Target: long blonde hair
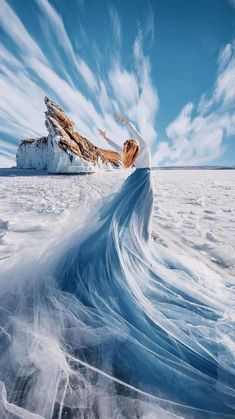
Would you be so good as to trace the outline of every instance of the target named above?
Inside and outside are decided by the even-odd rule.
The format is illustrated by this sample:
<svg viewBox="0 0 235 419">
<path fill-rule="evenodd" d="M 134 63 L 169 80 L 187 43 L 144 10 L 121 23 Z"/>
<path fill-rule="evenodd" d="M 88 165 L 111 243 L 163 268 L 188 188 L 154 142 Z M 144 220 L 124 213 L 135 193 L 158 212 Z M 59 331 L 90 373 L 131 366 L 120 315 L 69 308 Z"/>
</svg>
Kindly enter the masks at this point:
<svg viewBox="0 0 235 419">
<path fill-rule="evenodd" d="M 122 155 L 117 152 L 100 148 L 97 147 L 99 151 L 103 156 L 105 158 L 111 163 L 117 166 L 119 166 L 119 165 L 122 160 Z"/>
<path fill-rule="evenodd" d="M 123 166 L 124 168 L 128 168 L 132 166 L 134 164 L 134 160 L 135 161 L 139 151 L 139 147 L 135 139 L 130 139 L 126 141 L 125 142 L 123 146 Z"/>
<path fill-rule="evenodd" d="M 132 166 L 137 156 L 139 151 L 139 147 L 135 139 L 129 139 L 127 140 L 126 140 L 123 146 L 123 153 L 122 155 L 117 152 L 100 148 L 98 146 L 97 148 L 102 155 L 110 162 L 118 166 L 122 160 L 122 163 L 124 168 L 128 168 Z"/>
</svg>

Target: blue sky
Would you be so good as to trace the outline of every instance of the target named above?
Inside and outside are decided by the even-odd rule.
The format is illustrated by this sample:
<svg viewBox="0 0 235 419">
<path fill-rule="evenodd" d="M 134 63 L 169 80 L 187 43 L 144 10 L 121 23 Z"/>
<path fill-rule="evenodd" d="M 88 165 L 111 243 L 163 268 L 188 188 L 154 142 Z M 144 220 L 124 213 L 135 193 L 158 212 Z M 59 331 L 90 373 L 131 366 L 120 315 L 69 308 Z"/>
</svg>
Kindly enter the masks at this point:
<svg viewBox="0 0 235 419">
<path fill-rule="evenodd" d="M 137 125 L 151 147 L 154 165 L 235 165 L 235 0 L 109 0 L 0 0 L 0 166 L 11 164 L 16 145 L 22 137 L 45 135 L 43 96 L 47 95 L 58 102 L 75 122 L 76 128 L 98 145 L 104 145 L 97 132 L 97 128 L 105 128 L 111 137 L 119 143 L 130 135 L 123 128 L 115 123 L 112 114 L 116 112 L 124 114 Z"/>
</svg>

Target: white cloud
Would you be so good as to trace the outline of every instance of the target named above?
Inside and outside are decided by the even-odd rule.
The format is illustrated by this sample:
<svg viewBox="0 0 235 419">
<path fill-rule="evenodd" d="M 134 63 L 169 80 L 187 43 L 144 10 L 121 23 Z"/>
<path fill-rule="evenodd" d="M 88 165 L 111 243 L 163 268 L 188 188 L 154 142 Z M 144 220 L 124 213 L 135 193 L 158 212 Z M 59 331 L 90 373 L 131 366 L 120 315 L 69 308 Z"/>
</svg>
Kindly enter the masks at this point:
<svg viewBox="0 0 235 419">
<path fill-rule="evenodd" d="M 135 74 L 126 70 L 120 67 L 120 63 L 116 63 L 113 68 L 109 73 L 109 79 L 111 87 L 115 97 L 116 97 L 119 104 L 124 108 L 130 107 L 134 106 L 138 99 L 139 92 L 138 89 L 138 83 Z"/>
<path fill-rule="evenodd" d="M 44 120 L 43 113 L 44 109 L 43 102 L 44 92 L 23 72 L 7 70 L 5 75 L 2 75 L 0 79 L 0 109 L 1 131 L 7 133 L 15 138 L 19 139 L 23 136 L 36 135 L 40 135 L 45 132 L 44 125 Z"/>
<path fill-rule="evenodd" d="M 86 62 L 76 55 L 74 51 L 70 40 L 64 25 L 63 19 L 48 1 L 49 0 L 36 0 L 37 3 L 46 20 L 49 24 L 49 30 L 52 42 L 51 44 L 54 50 L 55 48 L 54 43 L 57 42 L 62 47 L 68 58 L 75 66 L 80 75 L 82 76 L 87 85 L 91 90 L 95 90 L 97 85 L 95 76 L 91 70 Z"/>
<path fill-rule="evenodd" d="M 0 168 L 5 168 L 15 166 L 15 162 L 16 146 L 10 143 L 0 139 Z"/>
<path fill-rule="evenodd" d="M 235 6 L 235 0 L 229 0 L 229 2 L 234 8 Z"/>
<path fill-rule="evenodd" d="M 153 144 L 157 138 L 155 121 L 159 105 L 158 93 L 152 81 L 150 61 L 144 50 L 144 37 L 150 40 L 154 37 L 154 17 L 151 9 L 143 32 L 139 24 L 133 50 L 133 66 L 127 67 L 121 62 L 122 27 L 119 15 L 113 6 L 109 7 L 110 20 L 115 36 L 116 48 L 111 57 L 109 67 L 104 70 L 101 50 L 96 46 L 92 46 L 95 50 L 93 68 L 83 58 L 78 55 L 74 46 L 79 45 L 79 41 L 72 43 L 67 32 L 64 20 L 48 0 L 35 0 L 43 17 L 43 31 L 40 35 L 44 37 L 52 55 L 50 59 L 26 28 L 9 4 L 4 0 L 0 0 L 1 11 L 0 22 L 3 30 L 18 49 L 15 57 L 6 46 L 0 44 L 0 60 L 2 71 L 0 79 L 0 111 L 1 131 L 17 140 L 24 136 L 45 134 L 43 96 L 47 94 L 59 102 L 75 122 L 77 129 L 86 135 L 99 145 L 105 145 L 97 133 L 97 127 L 105 128 L 110 136 L 121 142 L 129 135 L 123 127 L 115 123 L 112 112 L 123 113 L 137 125 L 149 143 Z M 166 130 L 167 137 L 166 141 L 160 142 L 154 160 L 155 164 L 206 164 L 212 162 L 224 153 L 223 142 L 224 138 L 235 134 L 235 111 L 234 107 L 235 83 L 235 73 L 234 42 L 230 42 L 221 52 L 218 59 L 218 72 L 213 92 L 203 94 L 197 106 L 187 103 L 176 118 L 169 125 Z M 82 89 L 78 91 L 76 79 L 81 76 L 90 92 L 89 99 Z M 63 59 L 70 63 L 70 70 L 68 75 Z M 59 75 L 54 65 L 55 60 L 61 67 Z M 59 52 L 61 47 L 66 58 Z"/>
<path fill-rule="evenodd" d="M 0 0 L 1 11 L 0 16 L 0 22 L 2 28 L 14 42 L 17 46 L 20 52 L 26 55 L 31 55 L 32 51 L 35 56 L 42 61 L 47 61 L 44 55 L 40 49 L 37 44 L 33 39 L 28 33 L 24 26 L 18 17 L 7 2 L 4 0 Z"/>
<path fill-rule="evenodd" d="M 0 139 L 0 147 L 1 151 L 10 156 L 14 155 L 16 148 L 16 146 L 15 145 L 8 142 Z"/>
<path fill-rule="evenodd" d="M 226 67 L 225 70 L 220 73 L 217 79 L 214 95 L 214 99 L 218 102 L 221 101 L 223 105 L 228 106 L 226 105 L 234 104 L 235 92 L 235 59 L 231 59 L 229 63 Z"/>
<path fill-rule="evenodd" d="M 96 78 L 91 70 L 85 61 L 81 59 L 77 59 L 77 61 L 76 65 L 81 75 L 86 82 L 88 87 L 92 90 L 95 91 L 97 87 L 97 83 Z"/>
<path fill-rule="evenodd" d="M 88 63 L 76 54 L 68 35 L 62 18 L 47 0 L 36 0 L 40 11 L 43 16 L 43 32 L 39 35 L 46 37 L 47 47 L 51 47 L 51 54 L 55 49 L 59 54 L 58 43 L 65 53 L 66 61 L 69 62 L 71 71 L 67 75 L 65 69 L 58 74 L 54 65 L 54 59 L 49 58 L 39 45 L 32 37 L 11 7 L 4 0 L 0 0 L 0 4 L 4 6 L 1 11 L 1 19 L 5 33 L 11 38 L 11 42 L 16 46 L 20 56 L 14 56 L 5 45 L 0 45 L 0 61 L 3 71 L 0 80 L 0 116 L 2 132 L 18 140 L 23 137 L 33 135 L 37 136 L 45 134 L 44 119 L 44 112 L 45 108 L 43 100 L 45 94 L 55 99 L 66 111 L 74 121 L 77 129 L 97 144 L 105 146 L 104 140 L 99 137 L 97 128 L 105 128 L 110 136 L 116 140 L 122 142 L 129 136 L 125 128 L 116 123 L 112 114 L 116 112 L 123 113 L 137 123 L 149 142 L 154 141 L 157 135 L 154 128 L 155 118 L 158 107 L 158 96 L 151 79 L 151 70 L 148 57 L 144 55 L 142 40 L 136 40 L 134 55 L 135 68 L 128 69 L 123 65 L 119 54 L 114 52 L 110 60 L 110 66 L 104 70 L 101 66 L 93 72 Z M 86 86 L 90 89 L 89 98 L 75 87 L 74 76 L 79 73 L 86 82 Z M 117 40 L 120 44 L 122 37 L 120 20 L 114 8 L 111 8 L 112 20 L 117 29 Z M 62 54 L 58 59 L 59 63 L 64 59 Z M 138 44 L 138 54 L 136 50 L 136 44 Z M 15 29 L 12 31 L 12 22 Z M 96 55 L 100 54 L 99 49 Z"/>
<path fill-rule="evenodd" d="M 151 2 L 147 2 L 148 13 L 147 16 L 145 27 L 145 34 L 148 41 L 149 44 L 150 42 L 150 47 L 153 42 L 155 34 L 155 19 L 151 4 L 149 3 Z"/>
<path fill-rule="evenodd" d="M 171 138 L 187 137 L 189 133 L 190 129 L 191 119 L 191 114 L 193 109 L 193 105 L 192 103 L 188 103 L 181 111 L 179 115 L 174 121 L 169 124 L 166 130 L 168 137 Z"/>
<path fill-rule="evenodd" d="M 221 51 L 218 57 L 218 64 L 219 68 L 218 69 L 219 71 L 223 71 L 229 63 L 232 58 L 233 52 L 232 44 L 230 43 L 228 43 Z"/>
<path fill-rule="evenodd" d="M 151 76 L 151 69 L 149 57 L 144 55 L 143 48 L 143 37 L 140 29 L 138 35 L 136 38 L 134 45 L 134 50 L 135 64 L 138 77 L 139 91 L 139 99 L 134 112 L 133 113 L 133 117 L 136 112 L 136 118 L 138 122 L 140 130 L 152 144 L 157 138 L 157 133 L 155 127 L 155 121 L 156 115 L 158 111 L 159 105 L 159 100 L 157 91 L 152 81 Z M 130 115 L 132 117 L 131 112 Z"/>
<path fill-rule="evenodd" d="M 193 116 L 194 107 L 192 103 L 186 104 L 174 121 L 169 124 L 166 130 L 168 140 L 160 142 L 153 160 L 156 165 L 200 165 L 212 163 L 222 156 L 225 150 L 223 142 L 226 137 L 230 137 L 235 134 L 235 104 L 234 100 L 235 94 L 235 61 L 234 54 L 235 44 L 233 42 L 225 46 L 219 55 L 218 62 L 218 72 L 213 91 L 211 94 L 207 93 L 203 94 Z"/>
<path fill-rule="evenodd" d="M 115 46 L 116 48 L 121 46 L 122 38 L 122 33 L 120 17 L 119 16 L 116 9 L 111 5 L 109 5 L 109 8 L 110 22 L 112 26 L 114 36 L 116 45 Z"/>
<path fill-rule="evenodd" d="M 14 167 L 16 165 L 15 158 L 12 158 L 12 159 L 6 156 L 2 155 L 1 156 L 1 151 L 0 153 L 0 168 L 7 168 Z"/>
</svg>

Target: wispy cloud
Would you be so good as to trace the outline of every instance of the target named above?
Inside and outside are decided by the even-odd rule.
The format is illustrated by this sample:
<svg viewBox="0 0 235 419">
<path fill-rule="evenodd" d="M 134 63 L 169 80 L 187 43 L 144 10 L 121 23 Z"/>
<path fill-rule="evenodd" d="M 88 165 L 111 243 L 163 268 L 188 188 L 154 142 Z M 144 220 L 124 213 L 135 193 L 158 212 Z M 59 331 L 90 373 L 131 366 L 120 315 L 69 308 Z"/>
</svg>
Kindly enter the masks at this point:
<svg viewBox="0 0 235 419">
<path fill-rule="evenodd" d="M 136 70 L 138 78 L 139 90 L 139 98 L 138 102 L 136 106 L 136 119 L 138 119 L 140 128 L 144 135 L 148 138 L 150 142 L 154 142 L 157 137 L 157 133 L 155 127 L 155 120 L 156 116 L 159 106 L 159 100 L 157 91 L 152 81 L 151 76 L 151 68 L 150 61 L 149 57 L 144 54 L 143 45 L 143 37 L 142 32 L 139 28 L 139 32 L 136 38 L 134 45 L 134 53 Z M 133 118 L 135 115 L 133 112 Z"/>
<path fill-rule="evenodd" d="M 12 145 L 5 141 L 0 139 L 0 167 L 10 167 L 15 165 L 15 158 L 16 150 L 16 146 Z"/>
<path fill-rule="evenodd" d="M 225 148 L 223 143 L 224 139 L 235 134 L 235 104 L 234 100 L 235 94 L 235 56 L 234 58 L 235 45 L 234 41 L 225 46 L 219 55 L 218 60 L 218 72 L 212 93 L 203 94 L 197 108 L 191 103 L 186 104 L 174 121 L 168 125 L 166 132 L 168 139 L 160 143 L 154 158 L 155 164 L 162 165 L 199 165 L 211 163 L 223 155 Z"/>
<path fill-rule="evenodd" d="M 135 74 L 126 70 L 126 69 L 121 67 L 121 63 L 119 61 L 114 64 L 113 68 L 109 71 L 109 79 L 110 85 L 114 94 L 118 101 L 117 106 L 121 105 L 122 107 L 127 109 L 131 107 L 135 106 L 138 99 L 139 93 L 139 87 L 137 79 Z"/>
<path fill-rule="evenodd" d="M 48 24 L 49 32 L 51 40 L 51 45 L 53 46 L 53 50 L 55 49 L 54 46 L 57 42 L 63 49 L 69 60 L 75 67 L 78 72 L 83 78 L 87 85 L 90 89 L 95 90 L 96 88 L 96 78 L 87 64 L 87 63 L 75 54 L 71 41 L 68 35 L 63 22 L 62 18 L 48 1 L 49 0 L 36 0 L 40 10 L 43 14 L 45 19 Z"/>
<path fill-rule="evenodd" d="M 0 1 L 1 8 L 0 21 L 2 28 L 14 42 L 20 52 L 26 56 L 31 55 L 32 51 L 35 56 L 36 56 L 41 60 L 46 62 L 46 58 L 40 49 L 37 44 L 33 39 L 28 33 L 21 21 L 10 6 L 5 0 Z"/>
<path fill-rule="evenodd" d="M 147 3 L 147 7 L 148 11 L 146 21 L 145 28 L 145 32 L 148 43 L 151 46 L 154 40 L 155 32 L 155 17 L 153 12 L 152 7 L 149 1 Z"/>
<path fill-rule="evenodd" d="M 120 17 L 119 16 L 116 9 L 110 4 L 109 7 L 110 22 L 112 27 L 113 32 L 115 41 L 115 47 L 118 48 L 116 47 L 120 48 L 122 41 L 122 33 Z"/>
<path fill-rule="evenodd" d="M 98 144 L 104 145 L 97 133 L 97 127 L 105 128 L 115 139 L 123 141 L 129 135 L 124 128 L 116 124 L 113 118 L 113 112 L 123 113 L 130 117 L 148 136 L 150 142 L 155 140 L 157 136 L 154 126 L 155 118 L 158 108 L 158 94 L 152 83 L 149 58 L 144 54 L 143 43 L 140 33 L 137 37 L 133 51 L 132 61 L 134 65 L 128 68 L 123 65 L 120 53 L 114 49 L 109 62 L 105 69 L 97 67 L 96 59 L 90 66 L 84 57 L 79 56 L 75 48 L 76 42 L 71 42 L 64 21 L 56 9 L 46 0 L 36 0 L 38 11 L 43 18 L 43 30 L 38 39 L 34 39 L 31 33 L 6 1 L 0 0 L 1 10 L 0 22 L 4 31 L 10 39 L 12 44 L 17 50 L 17 54 L 13 55 L 7 44 L 0 45 L 0 58 L 3 71 L 0 80 L 0 116 L 2 132 L 17 140 L 24 136 L 35 135 L 43 135 L 45 131 L 43 113 L 44 109 L 43 98 L 46 93 L 60 103 L 75 122 L 78 129 Z M 120 17 L 114 8 L 110 7 L 108 13 L 115 32 L 116 41 L 121 49 L 122 40 L 122 29 Z M 96 57 L 102 56 L 102 52 L 97 48 Z M 42 39 L 47 46 L 47 50 L 43 49 Z M 80 82 L 81 76 L 85 84 Z M 61 49 L 63 54 L 58 54 Z"/>
<path fill-rule="evenodd" d="M 231 5 L 235 8 L 235 0 L 228 0 Z"/>
<path fill-rule="evenodd" d="M 14 138 L 19 138 L 23 136 L 34 135 L 39 135 L 44 131 L 43 112 L 44 108 L 42 102 L 44 94 L 43 90 L 28 76 L 27 71 L 21 69 L 21 62 L 14 59 L 14 57 L 9 55 L 2 60 L 4 71 L 0 78 L 0 109 L 1 131 L 8 134 Z M 11 67 L 7 66 L 9 59 L 14 63 Z"/>
<path fill-rule="evenodd" d="M 234 58 L 235 50 L 235 40 L 231 43 L 226 45 L 226 46 L 222 51 L 219 56 L 218 60 L 219 68 L 219 73 L 217 78 L 214 92 L 212 100 L 224 107 L 228 108 L 230 106 L 234 107 L 235 87 L 235 56 Z"/>
<path fill-rule="evenodd" d="M 128 63 L 122 59 L 123 44 L 126 38 L 121 14 L 111 5 L 104 9 L 112 29 L 111 35 L 102 48 L 92 40 L 92 34 L 88 33 L 79 22 L 79 36 L 75 39 L 70 39 L 70 31 L 66 24 L 66 20 L 48 0 L 35 0 L 35 10 L 40 30 L 37 37 L 30 30 L 25 21 L 21 20 L 14 10 L 14 2 L 9 3 L 5 0 L 0 0 L 0 23 L 5 36 L 0 44 L 0 62 L 1 66 L 0 85 L 0 116 L 2 139 L 9 135 L 10 140 L 16 143 L 23 137 L 33 135 L 44 135 L 46 131 L 44 125 L 44 106 L 43 99 L 45 94 L 55 99 L 66 111 L 75 122 L 77 129 L 86 135 L 99 145 L 104 145 L 97 132 L 98 127 L 105 128 L 112 137 L 118 141 L 123 141 L 130 134 L 121 126 L 116 124 L 112 115 L 115 112 L 123 113 L 137 125 L 149 143 L 154 146 L 158 136 L 156 129 L 156 117 L 159 107 L 158 93 L 152 79 L 150 58 L 147 52 L 154 38 L 155 31 L 154 16 L 150 3 L 146 3 L 147 15 L 138 21 L 134 44 L 129 47 Z M 153 163 L 162 165 L 199 164 L 211 163 L 224 154 L 224 139 L 235 134 L 235 60 L 234 56 L 235 40 L 221 50 L 218 59 L 218 71 L 213 90 L 202 95 L 199 103 L 187 103 L 166 129 L 166 138 L 158 144 Z M 86 12 L 86 4 L 84 0 L 77 0 L 74 7 L 78 6 L 84 17 Z M 234 0 L 230 0 L 231 5 L 235 5 Z M 24 7 L 27 12 L 27 1 Z"/>
</svg>

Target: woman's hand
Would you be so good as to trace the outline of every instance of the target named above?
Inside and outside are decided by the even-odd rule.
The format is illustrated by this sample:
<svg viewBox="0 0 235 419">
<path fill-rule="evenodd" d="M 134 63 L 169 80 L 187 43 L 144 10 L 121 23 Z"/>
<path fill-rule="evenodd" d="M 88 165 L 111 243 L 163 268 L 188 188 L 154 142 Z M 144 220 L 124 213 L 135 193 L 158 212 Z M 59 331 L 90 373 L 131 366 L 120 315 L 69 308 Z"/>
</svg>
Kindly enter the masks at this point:
<svg viewBox="0 0 235 419">
<path fill-rule="evenodd" d="M 123 121 L 121 122 L 127 123 L 128 121 L 126 118 L 120 115 L 116 114 L 114 114 L 115 119 L 118 123 L 118 121 Z"/>
<path fill-rule="evenodd" d="M 108 140 L 108 138 L 106 134 L 106 131 L 104 130 L 98 129 L 99 132 L 102 137 L 106 140 Z"/>
</svg>

